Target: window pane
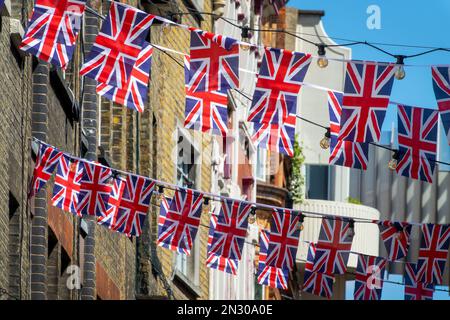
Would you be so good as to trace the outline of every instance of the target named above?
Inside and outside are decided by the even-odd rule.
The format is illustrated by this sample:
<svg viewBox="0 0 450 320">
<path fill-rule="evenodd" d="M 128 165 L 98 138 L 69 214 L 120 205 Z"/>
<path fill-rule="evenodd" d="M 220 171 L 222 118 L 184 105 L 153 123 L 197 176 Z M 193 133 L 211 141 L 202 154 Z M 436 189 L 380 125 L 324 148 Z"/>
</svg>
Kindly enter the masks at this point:
<svg viewBox="0 0 450 320">
<path fill-rule="evenodd" d="M 322 165 L 306 165 L 306 190 L 307 198 L 312 199 L 329 200 L 328 193 L 328 181 L 329 167 Z"/>
</svg>

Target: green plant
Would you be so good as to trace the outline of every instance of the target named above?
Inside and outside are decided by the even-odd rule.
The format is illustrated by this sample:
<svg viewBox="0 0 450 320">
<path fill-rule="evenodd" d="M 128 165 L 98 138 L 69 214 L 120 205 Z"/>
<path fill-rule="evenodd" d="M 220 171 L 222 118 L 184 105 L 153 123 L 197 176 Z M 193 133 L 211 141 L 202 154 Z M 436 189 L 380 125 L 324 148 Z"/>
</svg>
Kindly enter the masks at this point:
<svg viewBox="0 0 450 320">
<path fill-rule="evenodd" d="M 302 173 L 302 167 L 305 160 L 302 149 L 300 145 L 298 135 L 296 135 L 294 142 L 294 153 L 292 159 L 292 170 L 290 182 L 290 191 L 292 195 L 292 199 L 295 204 L 303 203 L 304 196 L 303 187 L 304 189 L 305 179 Z"/>
<path fill-rule="evenodd" d="M 355 198 L 349 197 L 346 199 L 348 203 L 356 204 L 360 205 L 362 204 L 360 200 Z"/>
</svg>

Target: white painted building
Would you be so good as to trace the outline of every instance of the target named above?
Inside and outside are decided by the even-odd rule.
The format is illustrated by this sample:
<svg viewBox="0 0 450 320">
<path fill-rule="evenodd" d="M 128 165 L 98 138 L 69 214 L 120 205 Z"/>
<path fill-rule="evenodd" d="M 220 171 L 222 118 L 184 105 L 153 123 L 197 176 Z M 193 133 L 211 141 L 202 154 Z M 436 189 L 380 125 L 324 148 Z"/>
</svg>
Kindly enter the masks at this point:
<svg viewBox="0 0 450 320">
<path fill-rule="evenodd" d="M 212 192 L 234 198 L 255 201 L 256 195 L 255 173 L 256 149 L 250 141 L 251 129 L 246 121 L 246 111 L 249 105 L 249 100 L 237 92 L 229 91 L 229 125 L 230 131 L 226 140 L 219 136 L 213 141 Z M 238 272 L 236 276 L 212 269 L 210 269 L 210 299 L 224 299 L 229 300 L 254 299 L 255 248 L 251 241 L 257 240 L 258 232 L 256 225 L 249 225 L 248 234 L 243 250 L 242 258 L 239 263 Z M 217 13 L 234 23 L 245 25 L 250 24 L 253 13 L 250 0 L 243 0 L 238 7 L 234 1 L 217 1 L 224 5 Z M 214 32 L 241 40 L 241 30 L 233 26 L 222 19 L 216 19 Z M 256 71 L 256 61 L 253 51 L 240 50 L 240 69 Z M 240 90 L 247 93 L 253 92 L 255 83 L 253 74 L 246 72 L 240 72 Z M 256 37 L 251 40 L 255 41 Z"/>
<path fill-rule="evenodd" d="M 324 136 L 325 130 L 302 120 L 297 119 L 297 129 L 305 158 L 304 172 L 305 178 L 305 200 L 303 204 L 296 206 L 301 210 L 339 216 L 370 219 L 378 219 L 380 215 L 379 211 L 375 208 L 354 204 L 348 202 L 351 186 L 351 177 L 357 174 L 359 170 L 329 165 L 329 149 L 323 150 L 318 143 Z M 297 114 L 302 117 L 325 126 L 329 127 L 329 117 L 327 91 L 313 88 L 303 87 L 299 97 Z M 319 11 L 306 11 L 288 8 L 287 15 L 297 15 L 297 23 L 295 30 L 300 36 L 317 43 L 333 46 L 337 44 L 332 42 L 324 29 L 321 19 L 323 12 Z M 308 70 L 304 82 L 343 92 L 345 73 L 345 63 L 329 60 L 327 68 L 320 68 L 315 57 Z M 355 223 L 355 234 L 351 251 L 374 256 L 379 256 L 379 231 L 377 225 L 368 223 L 363 224 Z M 317 242 L 321 224 L 321 219 L 305 218 L 304 228 L 301 234 L 297 260 L 302 271 L 308 248 L 307 242 Z M 351 59 L 351 49 L 337 46 L 326 48 L 326 54 L 327 58 L 344 59 Z M 353 277 L 343 276 L 338 276 L 335 281 L 333 299 L 345 299 L 345 282 Z M 297 38 L 295 42 L 295 51 L 318 55 L 316 46 Z M 357 258 L 356 254 L 351 254 L 348 263 L 348 268 L 350 272 L 356 268 Z M 316 299 L 311 295 L 299 292 L 299 299 Z M 303 283 L 303 273 L 299 272 L 300 283 Z"/>
</svg>

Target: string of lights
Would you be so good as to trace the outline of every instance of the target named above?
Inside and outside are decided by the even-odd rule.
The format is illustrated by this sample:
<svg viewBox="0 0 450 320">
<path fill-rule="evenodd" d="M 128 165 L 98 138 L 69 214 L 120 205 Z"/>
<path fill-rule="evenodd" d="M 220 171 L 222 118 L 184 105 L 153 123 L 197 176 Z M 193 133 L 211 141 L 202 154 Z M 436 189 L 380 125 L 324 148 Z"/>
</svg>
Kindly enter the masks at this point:
<svg viewBox="0 0 450 320">
<path fill-rule="evenodd" d="M 394 281 L 386 279 L 383 279 L 383 282 L 401 286 L 405 286 L 405 283 L 403 282 Z M 259 243 L 257 242 L 253 242 L 245 241 L 243 242 L 247 244 L 255 247 L 260 247 Z M 434 288 L 435 291 L 450 293 L 450 289 L 446 289 Z M 389 261 L 389 264 L 394 264 L 399 263 L 403 264 L 408 262 L 405 261 Z M 199 226 L 203 227 L 209 230 L 211 227 L 200 222 Z M 306 264 L 306 263 L 310 262 L 304 259 L 296 259 L 296 261 Z M 303 243 L 308 245 L 312 243 L 311 241 L 299 240 L 299 242 Z M 154 202 L 151 202 L 151 205 L 157 208 L 160 208 L 160 205 Z M 356 276 L 355 272 L 346 271 L 346 274 Z M 360 253 L 352 251 L 349 251 L 349 253 L 359 255 Z M 211 214 L 215 214 L 212 211 L 208 213 Z"/>
<path fill-rule="evenodd" d="M 422 52 L 410 55 L 399 54 L 395 54 L 381 48 L 374 43 L 363 41 L 352 41 L 348 43 L 332 45 L 328 45 L 323 43 L 317 43 L 298 35 L 298 33 L 292 32 L 282 29 L 267 29 L 255 28 L 233 22 L 229 19 L 211 12 L 200 12 L 193 8 L 188 8 L 189 12 L 172 12 L 168 13 L 170 19 L 165 18 L 158 16 L 154 18 L 168 25 L 174 25 L 185 29 L 189 29 L 189 26 L 172 21 L 176 15 L 189 15 L 196 14 L 213 16 L 220 19 L 241 30 L 241 41 L 238 41 L 243 49 L 247 50 L 252 47 L 266 48 L 265 46 L 248 43 L 252 35 L 249 31 L 258 32 L 284 33 L 316 46 L 318 50 L 316 56 L 311 56 L 317 59 L 317 63 L 319 67 L 324 68 L 328 66 L 328 61 L 350 62 L 359 63 L 369 63 L 368 61 L 361 61 L 326 57 L 326 47 L 344 46 L 365 45 L 396 59 L 395 64 L 397 68 L 395 72 L 395 75 L 398 80 L 404 79 L 406 75 L 404 68 L 405 66 L 416 67 L 429 67 L 432 65 L 413 65 L 405 64 L 405 59 L 409 59 L 440 51 L 450 52 L 450 49 L 438 47 L 432 48 Z M 87 6 L 87 11 L 102 19 L 106 19 L 93 9 Z M 377 62 L 371 61 L 370 63 L 382 65 L 389 65 L 393 63 L 385 62 Z M 114 2 L 112 0 L 107 1 Z M 170 2 L 164 2 L 167 4 Z"/>
<path fill-rule="evenodd" d="M 330 145 L 329 141 L 331 136 L 330 133 L 330 128 L 326 126 L 322 125 L 318 123 L 297 115 L 296 117 L 301 120 L 311 124 L 315 126 L 320 127 L 326 130 L 324 137 L 321 141 L 320 144 L 323 149 L 328 149 Z M 394 153 L 390 162 L 389 163 L 389 168 L 395 171 L 396 167 L 396 160 L 398 160 L 398 150 L 387 146 L 382 145 L 372 142 L 368 143 L 382 149 L 388 150 Z M 243 96 L 250 101 L 253 99 L 250 96 L 237 89 L 233 89 L 237 92 Z M 450 165 L 450 163 L 426 158 L 428 160 L 439 164 L 446 165 Z"/>
<path fill-rule="evenodd" d="M 330 140 L 329 132 L 329 128 L 299 116 L 296 116 L 300 119 L 320 127 L 327 130 L 324 137 L 321 142 L 321 146 L 329 148 L 329 138 Z M 159 46 L 154 46 L 158 50 L 163 52 L 167 55 L 181 67 L 184 67 L 180 62 L 167 53 L 169 49 Z M 276 208 L 276 207 L 259 204 L 254 204 L 255 206 L 258 205 L 260 210 L 265 210 L 284 209 L 282 208 Z M 394 152 L 393 159 L 390 160 L 396 160 L 395 157 L 397 157 L 397 150 L 384 146 L 373 144 L 375 146 L 383 148 Z M 223 197 L 216 195 L 210 194 L 203 192 L 205 195 L 209 196 L 212 200 L 218 198 L 220 201 Z M 169 23 L 178 25 L 182 27 L 186 27 L 188 26 L 180 25 L 167 19 L 158 17 L 164 21 Z M 104 19 L 104 17 L 99 14 L 94 9 L 90 8 L 90 10 L 100 18 Z M 235 91 L 241 94 L 248 99 L 251 100 L 249 96 L 238 90 Z M 434 162 L 446 165 L 450 165 L 450 163 L 443 162 L 435 160 Z M 310 212 L 312 214 L 316 214 L 320 216 L 328 216 L 327 214 L 323 214 Z M 177 190 L 179 186 L 171 185 L 170 188 Z M 171 51 L 178 54 L 184 55 L 183 53 L 177 52 L 173 50 L 170 50 Z M 394 165 L 390 162 L 390 166 L 391 170 Z M 354 219 L 353 217 L 345 217 L 343 218 Z M 367 219 L 370 224 L 374 221 Z M 420 223 L 411 223 L 414 224 L 420 225 Z M 159 181 L 160 184 L 164 182 Z"/>
</svg>

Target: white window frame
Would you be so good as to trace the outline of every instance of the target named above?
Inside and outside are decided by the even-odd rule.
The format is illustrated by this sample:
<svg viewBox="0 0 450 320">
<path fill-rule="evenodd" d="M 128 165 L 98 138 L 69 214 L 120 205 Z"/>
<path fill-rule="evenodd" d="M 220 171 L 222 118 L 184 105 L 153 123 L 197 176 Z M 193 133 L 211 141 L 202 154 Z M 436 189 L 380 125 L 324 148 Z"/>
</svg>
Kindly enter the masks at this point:
<svg viewBox="0 0 450 320">
<path fill-rule="evenodd" d="M 194 241 L 190 256 L 178 253 L 174 253 L 175 257 L 175 266 L 176 274 L 186 282 L 198 288 L 199 284 L 200 264 L 200 239 L 198 232 Z M 178 142 L 179 135 L 183 136 L 183 140 L 187 142 L 193 149 L 194 155 L 195 153 L 194 160 L 195 170 L 194 185 L 191 187 L 195 189 L 200 185 L 201 171 L 201 165 L 198 160 L 201 156 L 201 153 L 190 132 L 179 125 L 177 127 L 177 133 L 176 137 Z M 193 259 L 194 267 L 194 272 L 193 276 L 188 274 L 188 259 Z M 177 150 L 175 168 L 175 181 L 177 181 L 178 175 L 178 143 L 177 144 Z"/>
</svg>

